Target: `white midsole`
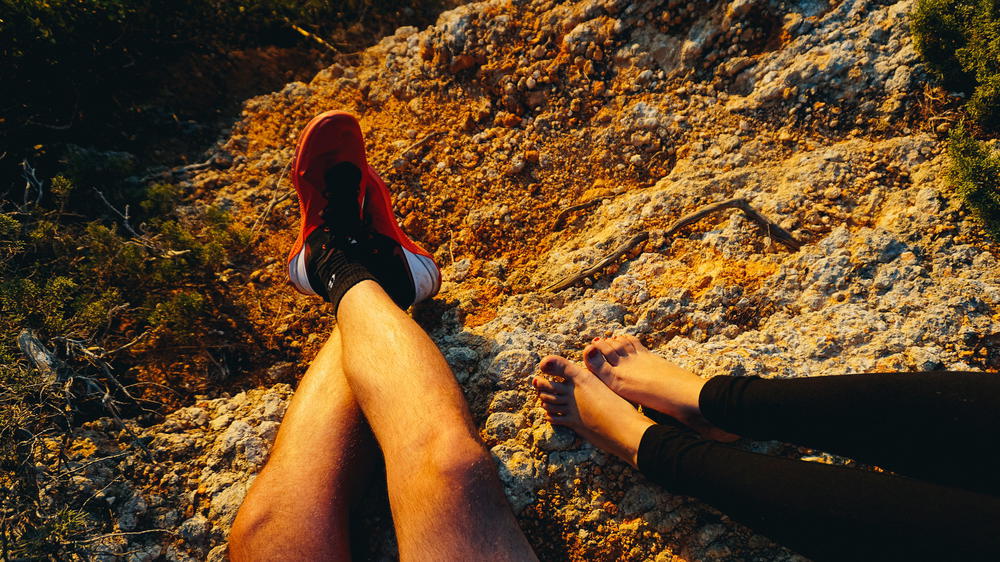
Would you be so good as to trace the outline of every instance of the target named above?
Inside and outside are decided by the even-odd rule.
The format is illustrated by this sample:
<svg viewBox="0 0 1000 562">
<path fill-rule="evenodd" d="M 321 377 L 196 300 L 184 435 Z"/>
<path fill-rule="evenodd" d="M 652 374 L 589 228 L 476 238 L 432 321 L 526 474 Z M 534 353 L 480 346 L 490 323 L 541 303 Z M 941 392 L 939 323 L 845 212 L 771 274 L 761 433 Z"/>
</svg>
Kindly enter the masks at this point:
<svg viewBox="0 0 1000 562">
<path fill-rule="evenodd" d="M 300 292 L 309 295 L 318 295 L 311 287 L 309 283 L 305 265 L 305 244 L 289 263 L 289 277 L 292 282 Z"/>
<path fill-rule="evenodd" d="M 435 295 L 440 288 L 441 279 L 440 273 L 433 260 L 423 255 L 417 254 L 403 248 L 415 294 L 414 303 L 422 301 Z M 289 276 L 291 281 L 300 292 L 310 295 L 318 294 L 309 284 L 304 255 L 306 249 L 304 245 L 301 250 L 295 255 L 289 263 Z"/>
<path fill-rule="evenodd" d="M 437 293 L 440 285 L 440 274 L 433 260 L 425 256 L 411 252 L 403 247 L 403 249 L 414 285 L 415 293 L 414 303 L 427 299 Z"/>
</svg>

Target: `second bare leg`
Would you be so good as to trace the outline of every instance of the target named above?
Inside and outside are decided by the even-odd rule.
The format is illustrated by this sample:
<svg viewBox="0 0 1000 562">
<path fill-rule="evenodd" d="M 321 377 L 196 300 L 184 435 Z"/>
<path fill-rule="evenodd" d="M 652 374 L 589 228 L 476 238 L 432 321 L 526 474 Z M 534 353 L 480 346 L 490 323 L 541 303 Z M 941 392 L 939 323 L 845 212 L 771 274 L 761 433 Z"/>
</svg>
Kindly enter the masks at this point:
<svg viewBox="0 0 1000 562">
<path fill-rule="evenodd" d="M 402 559 L 479 560 L 530 560 L 535 558 L 503 494 L 494 462 L 481 444 L 463 396 L 445 360 L 433 342 L 410 316 L 397 307 L 376 282 L 366 281 L 352 287 L 339 304 L 338 317 L 343 333 L 344 364 L 348 381 L 378 440 L 386 461 L 389 497 Z"/>
<path fill-rule="evenodd" d="M 235 520 L 230 537 L 230 558 L 235 561 L 258 560 L 346 560 L 350 559 L 348 514 L 355 495 L 363 490 L 378 459 L 377 447 L 345 378 L 341 362 L 341 340 L 337 329 L 320 351 L 300 383 L 282 422 L 268 461 L 254 482 Z"/>
</svg>

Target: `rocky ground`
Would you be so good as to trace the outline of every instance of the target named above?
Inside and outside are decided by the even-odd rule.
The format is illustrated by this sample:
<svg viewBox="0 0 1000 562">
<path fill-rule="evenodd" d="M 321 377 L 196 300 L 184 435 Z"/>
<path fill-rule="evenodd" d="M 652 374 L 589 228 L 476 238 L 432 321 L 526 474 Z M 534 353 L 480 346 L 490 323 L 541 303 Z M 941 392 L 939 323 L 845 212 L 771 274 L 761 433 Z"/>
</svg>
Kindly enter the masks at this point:
<svg viewBox="0 0 1000 562">
<path fill-rule="evenodd" d="M 121 532 L 88 544 L 94 556 L 150 560 L 224 559 L 227 531 L 247 487 L 265 459 L 295 380 L 330 328 L 328 311 L 285 287 L 283 256 L 294 237 L 297 206 L 285 173 L 299 129 L 319 111 L 341 107 L 361 116 L 373 164 L 389 180 L 404 227 L 434 252 L 446 277 L 439 297 L 414 309 L 452 366 L 497 463 L 509 500 L 542 559 L 790 559 L 796 556 L 699 502 L 655 488 L 625 465 L 545 422 L 527 382 L 546 353 L 577 354 L 593 336 L 626 333 L 707 378 L 722 373 L 783 377 L 883 370 L 996 369 L 1000 366 L 1000 278 L 996 250 L 948 191 L 941 133 L 948 128 L 956 99 L 931 85 L 907 37 L 910 2 L 599 0 L 492 0 L 452 9 L 426 30 L 405 27 L 359 55 L 354 66 L 330 66 L 308 82 L 247 101 L 242 119 L 213 152 L 214 166 L 187 178 L 188 205 L 215 202 L 233 210 L 258 232 L 255 264 L 234 264 L 219 281 L 234 285 L 264 345 L 300 353 L 303 360 L 276 364 L 257 376 L 258 389 L 198 402 L 139 432 L 155 460 L 127 448 L 112 422 L 97 421 L 76 432 L 69 462 L 80 469 L 52 495 L 104 506 Z M 700 206 L 739 196 L 805 244 L 797 253 L 773 242 L 737 211 L 719 212 L 665 239 L 661 233 L 672 221 Z M 596 275 L 557 293 L 544 287 L 591 265 L 632 235 L 650 231 L 649 241 Z M 852 463 L 828 454 L 771 443 L 743 443 L 745 447 L 817 462 Z M 381 494 L 375 490 L 370 522 L 386 527 Z M 392 557 L 378 533 L 369 548 L 375 557 Z"/>
</svg>

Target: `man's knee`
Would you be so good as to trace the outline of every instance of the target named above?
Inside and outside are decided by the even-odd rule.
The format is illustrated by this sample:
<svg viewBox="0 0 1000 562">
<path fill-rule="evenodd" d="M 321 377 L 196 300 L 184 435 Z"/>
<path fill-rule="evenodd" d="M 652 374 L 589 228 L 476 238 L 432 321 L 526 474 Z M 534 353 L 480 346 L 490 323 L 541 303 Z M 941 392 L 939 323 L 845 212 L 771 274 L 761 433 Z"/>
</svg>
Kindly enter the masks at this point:
<svg viewBox="0 0 1000 562">
<path fill-rule="evenodd" d="M 279 494 L 250 492 L 239 510 L 231 528 L 229 539 L 229 558 L 235 562 L 254 560 L 345 560 L 350 559 L 347 514 L 329 503 L 318 504 L 312 503 L 313 494 L 285 489 Z M 272 479 L 260 481 L 261 475 L 255 483 L 275 489 L 281 484 Z"/>
<path fill-rule="evenodd" d="M 251 559 L 250 554 L 257 551 L 256 545 L 267 544 L 268 529 L 273 519 L 273 510 L 263 502 L 255 501 L 254 496 L 250 493 L 239 509 L 230 531 L 229 538 L 229 556 L 234 562 Z"/>
<path fill-rule="evenodd" d="M 440 436 L 432 441 L 423 456 L 425 460 L 424 469 L 430 471 L 437 477 L 450 483 L 457 488 L 466 486 L 477 487 L 496 479 L 496 468 L 490 456 L 480 442 L 472 436 Z"/>
</svg>

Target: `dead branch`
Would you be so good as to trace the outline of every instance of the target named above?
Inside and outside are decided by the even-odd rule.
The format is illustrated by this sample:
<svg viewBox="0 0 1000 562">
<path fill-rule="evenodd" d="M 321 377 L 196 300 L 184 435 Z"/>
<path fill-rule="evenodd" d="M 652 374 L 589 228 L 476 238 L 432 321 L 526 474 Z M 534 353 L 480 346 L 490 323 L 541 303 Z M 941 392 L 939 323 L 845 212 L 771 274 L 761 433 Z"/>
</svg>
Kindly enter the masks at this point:
<svg viewBox="0 0 1000 562">
<path fill-rule="evenodd" d="M 115 207 L 110 202 L 100 190 L 93 188 L 101 200 L 114 214 L 118 216 L 123 226 L 129 233 L 133 237 L 125 243 L 132 242 L 151 251 L 156 253 L 160 258 L 169 259 L 189 253 L 191 250 L 175 250 L 168 248 L 164 248 L 156 243 L 154 238 L 139 233 L 130 225 L 129 206 L 126 204 L 124 212 L 120 211 Z"/>
<path fill-rule="evenodd" d="M 70 122 L 64 125 L 53 125 L 34 121 L 33 117 L 27 119 L 24 124 L 26 125 L 30 125 L 48 129 L 53 130 L 61 131 L 70 129 L 73 124 L 73 120 L 71 116 Z"/>
<path fill-rule="evenodd" d="M 17 338 L 18 345 L 22 352 L 39 372 L 46 378 L 46 382 L 50 384 L 63 383 L 69 376 L 69 370 L 65 363 L 56 356 L 37 338 L 32 330 L 25 328 L 19 334 Z"/>
<path fill-rule="evenodd" d="M 93 465 L 110 460 L 116 460 L 124 457 L 128 455 L 130 451 L 125 451 L 106 456 L 87 462 L 76 467 L 65 471 L 58 475 L 57 478 L 63 478 L 74 473 L 88 468 Z"/>
<path fill-rule="evenodd" d="M 216 157 L 214 155 L 205 161 L 201 162 L 173 168 L 148 174 L 140 177 L 138 181 L 144 184 L 150 181 L 158 179 L 168 179 L 209 168 L 216 163 Z"/>
<path fill-rule="evenodd" d="M 566 220 L 571 213 L 588 209 L 611 197 L 611 195 L 606 195 L 604 196 L 600 196 L 582 203 L 577 204 L 566 208 L 559 212 L 553 224 L 552 229 L 554 231 L 560 231 L 565 225 Z"/>
<path fill-rule="evenodd" d="M 747 218 L 759 226 L 766 236 L 784 245 L 793 251 L 797 251 L 803 244 L 795 239 L 789 232 L 766 218 L 753 208 L 745 199 L 735 198 L 706 206 L 680 218 L 667 228 L 663 233 L 664 238 L 671 236 L 682 228 L 698 221 L 707 216 L 720 211 L 733 208 L 741 210 Z M 569 287 L 599 272 L 612 264 L 647 240 L 650 235 L 649 230 L 637 234 L 592 266 L 579 273 L 568 276 L 546 287 L 545 291 L 556 292 Z"/>
<path fill-rule="evenodd" d="M 120 352 L 130 348 L 138 343 L 147 336 L 149 335 L 150 331 L 146 330 L 137 336 L 127 343 L 113 350 L 104 352 L 104 355 L 109 357 L 114 355 Z"/>
<path fill-rule="evenodd" d="M 169 529 L 157 528 L 153 529 L 149 529 L 136 531 L 120 532 L 110 533 L 85 539 L 74 540 L 62 543 L 66 545 L 85 544 L 118 537 L 142 535 L 153 533 L 164 533 L 172 535 L 176 535 L 178 533 Z"/>
<path fill-rule="evenodd" d="M 23 159 L 21 164 L 22 170 L 22 175 L 25 180 L 25 185 L 23 202 L 25 207 L 29 204 L 29 193 L 33 187 L 37 193 L 34 202 L 36 206 L 40 204 L 44 193 L 43 182 L 36 177 L 36 169 L 30 166 L 27 159 Z"/>
<path fill-rule="evenodd" d="M 209 168 L 216 162 L 215 154 L 203 162 L 191 164 L 172 169 L 169 172 L 173 175 L 177 175 L 184 174 Z"/>
<path fill-rule="evenodd" d="M 101 404 L 116 422 L 120 428 L 126 432 L 132 440 L 132 444 L 141 450 L 151 462 L 155 460 L 151 452 L 142 440 L 125 422 L 121 416 L 120 410 L 112 395 L 112 390 L 105 381 L 101 385 L 91 377 L 77 375 L 73 378 L 84 383 L 89 394 L 101 395 Z M 101 357 L 108 357 L 108 352 L 97 346 L 96 352 L 87 346 L 83 341 L 65 337 L 56 338 L 66 345 L 68 352 L 71 348 L 87 359 L 89 363 L 102 371 L 107 381 L 110 381 L 115 389 L 138 405 L 140 400 L 132 395 L 114 374 L 110 364 Z"/>
<path fill-rule="evenodd" d="M 272 195 L 268 205 L 260 216 L 256 219 L 251 227 L 249 239 L 251 243 L 256 240 L 257 232 L 262 226 L 273 210 L 278 204 L 291 197 L 292 191 L 287 191 L 279 197 L 278 194 L 278 186 L 287 173 L 294 158 L 289 158 L 281 172 L 277 177 L 272 185 Z"/>
<path fill-rule="evenodd" d="M 100 190 L 93 188 L 99 197 L 106 206 L 121 219 L 121 221 L 126 230 L 136 239 L 146 242 L 145 238 L 133 229 L 129 222 L 128 207 L 126 204 L 124 214 L 111 204 L 105 196 Z"/>
<path fill-rule="evenodd" d="M 600 260 L 593 266 L 579 273 L 567 277 L 545 288 L 545 291 L 556 292 L 573 285 L 582 280 L 591 276 L 609 266 L 643 242 L 649 238 L 649 232 L 642 232 L 635 235 L 628 241 Z"/>
<path fill-rule="evenodd" d="M 314 42 L 335 53 L 339 52 L 337 48 L 325 40 L 320 37 L 297 25 L 287 17 L 283 17 L 283 19 L 291 28 L 304 37 Z"/>
<path fill-rule="evenodd" d="M 410 154 L 422 147 L 430 140 L 445 133 L 442 131 L 435 131 L 426 135 L 412 144 L 402 151 L 401 156 L 409 158 Z"/>
</svg>

